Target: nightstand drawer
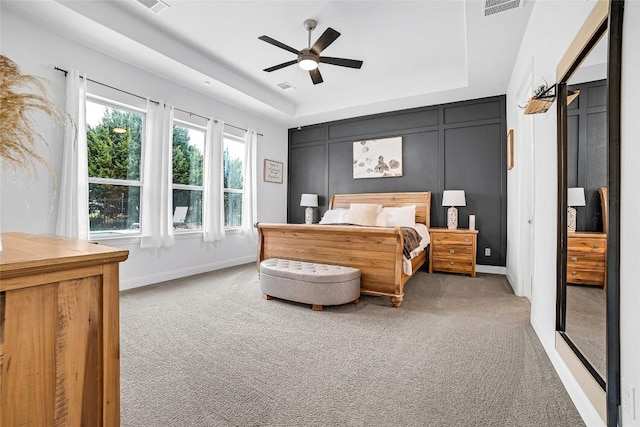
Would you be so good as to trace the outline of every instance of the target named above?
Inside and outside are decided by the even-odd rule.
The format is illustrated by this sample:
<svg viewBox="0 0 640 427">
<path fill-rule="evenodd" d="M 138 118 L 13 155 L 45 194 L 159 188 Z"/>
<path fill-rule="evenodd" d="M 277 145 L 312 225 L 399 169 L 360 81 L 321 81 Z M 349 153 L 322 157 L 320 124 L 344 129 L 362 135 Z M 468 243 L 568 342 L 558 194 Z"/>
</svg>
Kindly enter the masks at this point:
<svg viewBox="0 0 640 427">
<path fill-rule="evenodd" d="M 466 256 L 473 255 L 473 249 L 472 245 L 463 245 L 443 244 L 438 245 L 433 245 L 433 257 L 453 256 L 458 255 Z"/>
<path fill-rule="evenodd" d="M 436 246 L 449 244 L 462 245 L 473 245 L 474 237 L 470 235 L 461 234 L 441 233 L 432 233 L 432 239 L 431 243 L 434 247 Z"/>
<path fill-rule="evenodd" d="M 567 270 L 567 283 L 588 284 L 592 284 L 603 285 L 605 278 L 605 274 L 603 269 L 574 268 L 569 266 Z"/>
<path fill-rule="evenodd" d="M 569 238 L 568 251 L 591 252 L 600 253 L 604 254 L 606 250 L 606 239 L 600 239 L 578 238 Z"/>
<path fill-rule="evenodd" d="M 605 263 L 605 252 L 585 252 L 572 250 L 570 249 L 567 255 L 567 264 L 569 269 L 572 266 L 583 268 L 589 266 L 604 269 Z"/>
<path fill-rule="evenodd" d="M 448 272 L 452 272 L 470 274 L 473 272 L 473 268 L 472 261 L 463 259 L 434 259 L 432 260 L 433 264 L 433 270 Z"/>
</svg>

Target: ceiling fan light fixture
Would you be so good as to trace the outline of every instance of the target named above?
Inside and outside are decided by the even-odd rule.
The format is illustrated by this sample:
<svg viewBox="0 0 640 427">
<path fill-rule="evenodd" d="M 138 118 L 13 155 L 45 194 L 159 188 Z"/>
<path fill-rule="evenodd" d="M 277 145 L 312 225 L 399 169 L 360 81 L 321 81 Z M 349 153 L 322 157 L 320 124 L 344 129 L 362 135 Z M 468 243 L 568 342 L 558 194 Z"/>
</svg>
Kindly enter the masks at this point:
<svg viewBox="0 0 640 427">
<path fill-rule="evenodd" d="M 299 57 L 298 64 L 301 69 L 309 71 L 318 68 L 318 58 L 312 53 L 311 53 L 309 49 L 304 49 L 300 51 Z"/>
<path fill-rule="evenodd" d="M 304 58 L 306 59 L 301 59 L 298 64 L 301 69 L 309 71 L 318 68 L 318 62 L 315 61 L 315 59 L 309 58 Z"/>
</svg>

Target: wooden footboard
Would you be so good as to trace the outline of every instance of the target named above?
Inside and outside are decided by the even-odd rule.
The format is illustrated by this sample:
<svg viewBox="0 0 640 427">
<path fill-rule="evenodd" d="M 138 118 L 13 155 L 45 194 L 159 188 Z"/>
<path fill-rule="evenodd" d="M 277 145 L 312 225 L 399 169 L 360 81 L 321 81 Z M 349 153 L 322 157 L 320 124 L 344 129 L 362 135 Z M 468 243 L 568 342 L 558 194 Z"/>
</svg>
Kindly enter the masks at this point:
<svg viewBox="0 0 640 427">
<path fill-rule="evenodd" d="M 402 303 L 404 295 L 404 284 L 411 277 L 404 274 L 402 264 L 403 242 L 402 230 L 398 227 L 394 228 L 292 224 L 273 224 L 257 223 L 259 233 L 258 264 L 263 260 L 269 258 L 279 258 L 347 266 L 361 269 L 361 293 L 391 297 L 393 305 L 397 307 Z M 426 257 L 424 253 L 414 259 L 412 263 L 415 271 L 424 264 Z"/>
</svg>

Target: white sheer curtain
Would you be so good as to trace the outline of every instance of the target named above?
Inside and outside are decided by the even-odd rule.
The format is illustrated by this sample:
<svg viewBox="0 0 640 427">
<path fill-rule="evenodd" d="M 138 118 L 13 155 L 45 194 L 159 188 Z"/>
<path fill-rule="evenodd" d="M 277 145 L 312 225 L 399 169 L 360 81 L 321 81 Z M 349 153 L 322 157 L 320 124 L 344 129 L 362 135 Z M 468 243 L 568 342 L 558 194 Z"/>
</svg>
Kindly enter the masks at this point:
<svg viewBox="0 0 640 427">
<path fill-rule="evenodd" d="M 203 227 L 204 231 L 203 236 L 203 241 L 213 241 L 220 240 L 225 238 L 224 218 L 224 201 L 223 156 L 223 144 L 224 122 L 222 121 L 209 118 L 206 131 L 204 152 L 203 193 Z"/>
<path fill-rule="evenodd" d="M 56 231 L 57 235 L 87 240 L 89 235 L 88 202 L 88 169 L 86 127 L 86 78 L 80 76 L 78 70 L 69 70 L 66 77 L 66 96 L 65 107 L 67 114 L 64 133 L 63 159 Z"/>
<path fill-rule="evenodd" d="M 254 226 L 257 220 L 257 180 L 256 176 L 257 170 L 257 161 L 256 157 L 257 149 L 257 132 L 248 128 L 245 138 L 244 167 L 243 186 L 242 209 L 242 219 L 241 234 L 251 237 L 257 235 L 257 231 Z"/>
<path fill-rule="evenodd" d="M 172 180 L 172 155 L 173 123 L 174 107 L 161 101 L 157 104 L 147 100 L 147 112 L 144 139 L 143 162 L 143 183 L 141 198 L 141 248 L 158 247 L 167 247 L 173 245 L 174 241 L 173 231 Z"/>
</svg>

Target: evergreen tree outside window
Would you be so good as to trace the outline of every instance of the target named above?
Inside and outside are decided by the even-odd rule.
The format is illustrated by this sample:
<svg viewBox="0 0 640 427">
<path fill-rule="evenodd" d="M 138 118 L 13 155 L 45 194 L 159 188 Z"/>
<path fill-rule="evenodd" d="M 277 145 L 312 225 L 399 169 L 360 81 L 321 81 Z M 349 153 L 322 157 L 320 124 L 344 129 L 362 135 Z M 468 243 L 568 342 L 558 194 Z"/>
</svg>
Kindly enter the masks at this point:
<svg viewBox="0 0 640 427">
<path fill-rule="evenodd" d="M 88 96 L 86 104 L 89 196 L 89 229 L 92 236 L 126 232 L 139 232 L 139 214 L 141 183 L 141 170 L 142 140 L 145 115 L 143 111 Z"/>
<path fill-rule="evenodd" d="M 203 163 L 205 136 L 205 129 L 195 125 L 180 121 L 174 119 L 173 132 L 173 150 L 172 155 L 173 163 L 173 194 L 174 230 L 187 230 L 202 229 Z M 186 209 L 186 215 L 183 219 L 181 214 Z"/>
<path fill-rule="evenodd" d="M 242 208 L 244 157 L 244 140 L 231 135 L 225 134 L 223 140 L 224 153 L 223 158 L 224 182 L 224 196 L 225 228 L 229 229 L 238 228 L 242 225 Z"/>
</svg>

